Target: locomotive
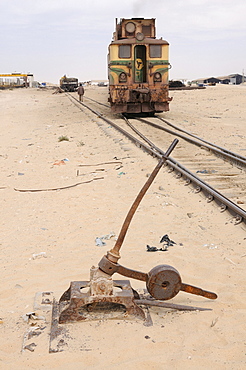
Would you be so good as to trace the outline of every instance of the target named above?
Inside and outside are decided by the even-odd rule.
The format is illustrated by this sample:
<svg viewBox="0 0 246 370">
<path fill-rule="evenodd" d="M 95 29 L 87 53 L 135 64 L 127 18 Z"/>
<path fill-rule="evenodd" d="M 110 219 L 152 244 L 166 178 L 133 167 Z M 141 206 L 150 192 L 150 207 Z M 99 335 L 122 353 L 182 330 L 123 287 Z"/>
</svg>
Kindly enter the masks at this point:
<svg viewBox="0 0 246 370">
<path fill-rule="evenodd" d="M 78 87 L 78 79 L 76 78 L 71 77 L 67 77 L 65 74 L 60 80 L 60 88 L 65 91 L 68 92 L 75 92 Z"/>
<path fill-rule="evenodd" d="M 109 46 L 108 51 L 109 100 L 112 112 L 121 113 L 146 113 L 151 115 L 157 112 L 169 111 L 169 102 L 173 99 L 168 97 L 168 73 L 171 66 L 168 59 L 169 43 L 161 38 L 156 40 L 156 34 L 155 19 L 134 18 L 128 19 L 121 18 L 120 20 L 116 19 L 116 29 L 113 35 L 113 39 Z"/>
</svg>

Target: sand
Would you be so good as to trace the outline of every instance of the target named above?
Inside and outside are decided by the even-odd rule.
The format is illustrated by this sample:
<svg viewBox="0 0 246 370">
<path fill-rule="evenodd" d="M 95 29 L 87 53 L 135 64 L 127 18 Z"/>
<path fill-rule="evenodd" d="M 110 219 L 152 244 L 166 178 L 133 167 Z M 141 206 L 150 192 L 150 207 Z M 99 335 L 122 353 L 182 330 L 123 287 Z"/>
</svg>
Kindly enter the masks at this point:
<svg viewBox="0 0 246 370">
<path fill-rule="evenodd" d="M 50 313 L 33 308 L 35 293 L 51 291 L 56 299 L 68 288 L 71 281 L 88 280 L 90 270 L 115 243 L 114 237 L 105 241 L 107 245 L 97 246 L 94 239 L 112 233 L 118 234 L 130 206 L 156 164 L 156 160 L 138 149 L 109 126 L 102 130 L 100 120 L 86 111 L 81 112 L 64 94 L 53 94 L 53 89 L 0 91 L 1 121 L 0 161 L 1 223 L 1 257 L 0 369 L 221 369 L 245 369 L 246 363 L 245 285 L 246 237 L 244 224 L 234 225 L 229 214 L 220 212 L 216 205 L 207 203 L 202 194 L 197 194 L 165 169 L 161 170 L 136 212 L 121 250 L 121 265 L 148 273 L 155 265 L 167 264 L 177 268 L 184 282 L 218 293 L 218 299 L 214 301 L 180 292 L 171 302 L 213 309 L 209 311 L 184 312 L 157 308 L 150 309 L 153 325 L 147 328 L 140 320 L 105 320 L 75 323 L 66 325 L 71 338 L 66 338 L 62 353 L 49 353 Z M 170 106 L 170 111 L 162 116 L 193 132 L 245 156 L 246 86 L 216 86 L 202 90 L 170 92 L 174 98 Z M 164 233 L 177 243 L 165 252 L 147 253 L 146 245 L 161 247 L 159 242 Z M 107 103 L 107 88 L 87 88 L 84 94 Z M 25 335 L 34 323 L 41 334 L 27 340 Z M 43 317 L 26 322 L 22 316 L 31 312 Z M 144 282 L 131 280 L 134 289 L 144 289 Z M 34 342 L 33 352 L 22 347 Z M 21 192 L 28 189 L 44 191 Z M 62 136 L 69 140 L 59 141 Z M 115 279 L 123 278 L 116 274 Z"/>
</svg>

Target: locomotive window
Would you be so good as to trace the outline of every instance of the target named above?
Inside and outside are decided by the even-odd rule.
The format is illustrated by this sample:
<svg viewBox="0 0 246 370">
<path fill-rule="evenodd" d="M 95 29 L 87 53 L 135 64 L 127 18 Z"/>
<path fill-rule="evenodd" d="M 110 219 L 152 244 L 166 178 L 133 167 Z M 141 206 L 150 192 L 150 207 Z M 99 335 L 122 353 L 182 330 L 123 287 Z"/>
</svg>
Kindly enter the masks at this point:
<svg viewBox="0 0 246 370">
<path fill-rule="evenodd" d="M 151 26 L 149 25 L 142 25 L 142 32 L 145 36 L 149 36 L 150 38 L 151 34 Z"/>
<path fill-rule="evenodd" d="M 150 57 L 153 58 L 161 58 L 161 45 L 150 45 Z"/>
<path fill-rule="evenodd" d="M 120 45 L 119 48 L 119 58 L 130 58 L 131 56 L 131 46 L 129 45 Z"/>
</svg>

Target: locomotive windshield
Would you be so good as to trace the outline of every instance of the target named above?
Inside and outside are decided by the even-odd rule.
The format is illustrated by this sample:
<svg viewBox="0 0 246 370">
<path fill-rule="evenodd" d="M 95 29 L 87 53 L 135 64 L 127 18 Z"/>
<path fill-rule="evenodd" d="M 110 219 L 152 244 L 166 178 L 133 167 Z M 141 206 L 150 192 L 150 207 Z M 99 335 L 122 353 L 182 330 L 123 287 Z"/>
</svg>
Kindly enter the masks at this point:
<svg viewBox="0 0 246 370">
<path fill-rule="evenodd" d="M 161 58 L 161 45 L 150 45 L 150 57 L 153 58 Z"/>
<path fill-rule="evenodd" d="M 129 45 L 120 45 L 119 48 L 119 58 L 130 58 L 131 56 L 131 46 Z"/>
</svg>

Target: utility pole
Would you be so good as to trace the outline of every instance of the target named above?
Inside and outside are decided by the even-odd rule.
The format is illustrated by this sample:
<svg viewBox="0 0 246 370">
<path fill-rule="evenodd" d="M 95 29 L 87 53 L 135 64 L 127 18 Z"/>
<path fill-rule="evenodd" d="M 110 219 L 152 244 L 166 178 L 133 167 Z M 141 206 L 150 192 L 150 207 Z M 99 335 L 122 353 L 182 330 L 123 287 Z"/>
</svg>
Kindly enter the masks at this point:
<svg viewBox="0 0 246 370">
<path fill-rule="evenodd" d="M 244 68 L 242 71 L 242 82 L 243 84 L 245 80 L 244 77 Z"/>
</svg>

